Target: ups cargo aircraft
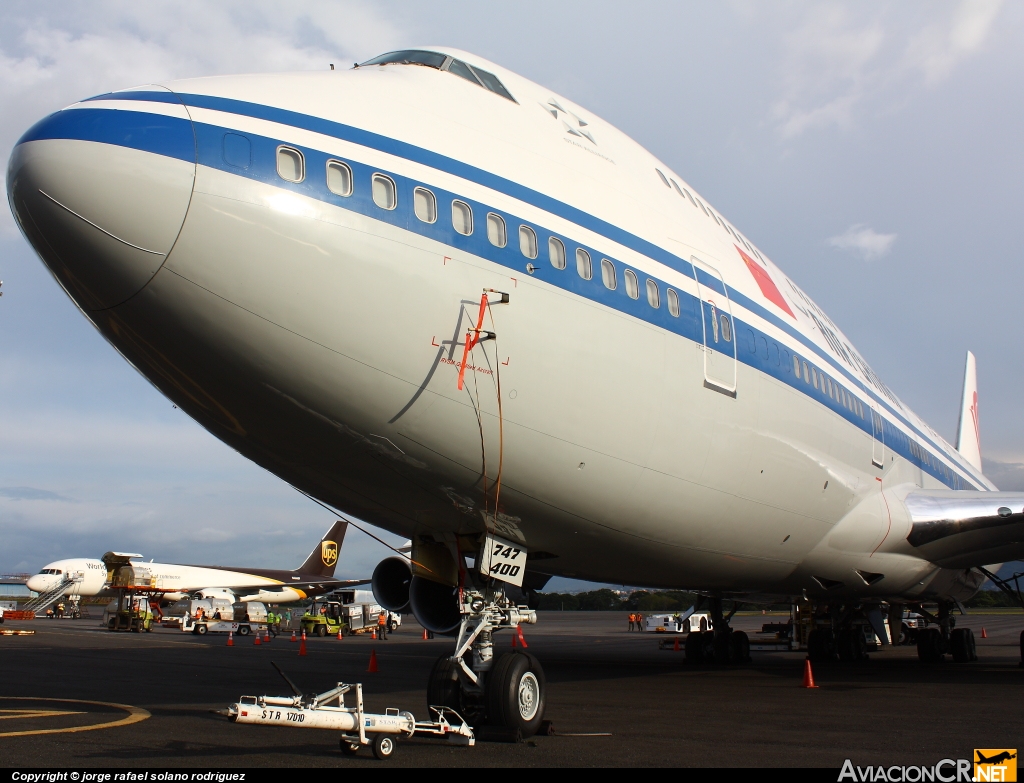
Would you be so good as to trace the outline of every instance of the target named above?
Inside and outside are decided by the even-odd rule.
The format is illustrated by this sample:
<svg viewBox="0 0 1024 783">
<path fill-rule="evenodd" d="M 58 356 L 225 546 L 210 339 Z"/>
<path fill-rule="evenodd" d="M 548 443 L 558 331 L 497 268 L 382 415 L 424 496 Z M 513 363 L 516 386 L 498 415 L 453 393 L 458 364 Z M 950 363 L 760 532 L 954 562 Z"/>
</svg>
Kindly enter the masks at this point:
<svg viewBox="0 0 1024 783">
<path fill-rule="evenodd" d="M 969 629 L 954 629 L 949 607 L 973 594 L 985 579 L 978 567 L 1024 556 L 1024 494 L 998 493 L 981 471 L 974 359 L 969 354 L 957 447 L 949 445 L 894 395 L 825 313 L 752 242 L 671 169 L 621 132 L 575 103 L 478 56 L 448 48 L 425 47 L 386 54 L 348 70 L 189 79 L 99 95 L 54 113 L 27 131 L 11 154 L 7 182 L 10 205 L 25 236 L 80 310 L 122 355 L 171 400 L 225 443 L 321 502 L 412 539 L 411 558 L 387 558 L 373 573 L 377 600 L 395 611 L 407 607 L 434 632 L 458 634 L 455 654 L 438 660 L 428 682 L 428 699 L 530 734 L 543 716 L 544 678 L 538 661 L 523 654 L 493 655 L 492 631 L 535 620 L 528 597 L 552 576 L 702 592 L 716 620 L 710 637 L 688 640 L 692 658 L 745 659 L 748 642 L 722 616 L 722 600 L 804 600 L 818 609 L 812 656 L 858 655 L 854 618 L 924 601 L 939 602 L 940 630 L 923 634 L 922 656 L 972 658 Z"/>
<path fill-rule="evenodd" d="M 257 568 L 245 568 L 141 562 L 141 554 L 108 552 L 101 558 L 72 558 L 51 562 L 27 580 L 26 587 L 42 595 L 62 587 L 69 596 L 84 597 L 111 593 L 126 588 L 158 597 L 161 602 L 173 602 L 189 595 L 224 598 L 240 602 L 258 601 L 276 604 L 293 602 L 343 587 L 364 584 L 366 580 L 341 580 L 333 577 L 347 527 L 347 522 L 337 521 L 298 569 L 292 571 Z"/>
</svg>

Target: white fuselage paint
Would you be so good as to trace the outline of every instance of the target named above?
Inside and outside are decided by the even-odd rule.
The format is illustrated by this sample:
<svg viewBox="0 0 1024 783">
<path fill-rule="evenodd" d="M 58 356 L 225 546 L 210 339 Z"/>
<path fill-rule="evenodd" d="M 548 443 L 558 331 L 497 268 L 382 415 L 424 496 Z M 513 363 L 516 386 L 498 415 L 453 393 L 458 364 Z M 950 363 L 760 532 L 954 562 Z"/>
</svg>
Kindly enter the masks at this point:
<svg viewBox="0 0 1024 783">
<path fill-rule="evenodd" d="M 133 588 L 150 587 L 174 599 L 203 590 L 225 588 L 242 601 L 268 601 L 274 603 L 285 603 L 305 599 L 306 593 L 288 587 L 280 581 L 243 572 L 225 569 L 132 560 L 130 564 L 133 574 Z M 94 596 L 110 590 L 110 577 L 106 566 L 100 559 L 72 558 L 52 562 L 28 579 L 26 584 L 29 589 L 40 594 L 56 587 L 68 576 L 80 575 L 83 579 L 68 591 L 74 597 Z"/>
<path fill-rule="evenodd" d="M 211 432 L 251 459 L 324 501 L 404 536 L 479 533 L 501 466 L 499 522 L 524 538 L 538 572 L 607 582 L 781 595 L 824 594 L 820 579 L 840 584 L 836 596 L 968 596 L 978 584 L 920 559 L 906 542 L 909 520 L 901 499 L 916 487 L 994 487 L 880 384 L 837 328 L 784 274 L 675 173 L 622 133 L 559 95 L 472 55 L 463 56 L 497 74 L 518 104 L 432 68 L 394 65 L 337 72 L 222 77 L 166 83 L 185 103 L 196 130 L 198 161 L 184 223 L 159 269 L 136 294 L 92 308 L 44 249 L 39 252 L 84 312 L 135 367 Z M 160 154 L 63 136 L 24 141 L 12 155 L 11 172 L 43 157 L 100 160 L 113 170 L 134 170 Z M 490 306 L 482 326 L 498 336 L 473 348 L 462 392 L 457 389 L 458 365 L 485 288 L 509 293 L 510 303 Z M 74 105 L 72 111 L 131 111 L 178 117 L 182 108 L 128 94 Z M 305 154 L 305 180 L 291 185 L 273 170 L 276 145 L 294 146 Z M 346 199 L 326 190 L 324 162 L 329 156 L 353 166 L 355 193 Z M 369 201 L 371 173 L 386 173 L 398 182 L 398 209 L 389 213 Z M 792 356 L 842 385 L 840 401 L 793 374 Z M 412 214 L 413 186 L 429 188 L 437 199 L 437 223 L 423 224 Z M 453 197 L 473 205 L 475 234 L 468 239 L 451 231 Z M 251 140 L 250 167 L 227 164 L 226 132 Z M 501 251 L 485 242 L 490 210 L 504 216 L 509 245 Z M 781 292 L 785 308 L 767 298 L 739 252 L 740 247 Z M 519 224 L 536 230 L 540 256 L 531 260 L 520 253 Z M 729 299 L 692 275 L 694 266 L 717 272 L 728 287 Z M 548 260 L 549 235 L 565 243 L 567 268 L 556 270 Z M 584 281 L 576 272 L 576 247 L 589 249 L 594 280 Z M 601 258 L 615 260 L 617 290 L 602 286 Z M 894 445 L 872 437 L 872 409 L 884 421 Z M 682 317 L 667 315 L 669 286 L 685 300 Z M 639 300 L 625 294 L 627 268 L 639 278 Z M 716 306 L 687 316 L 686 307 L 702 295 Z M 730 316 L 728 345 L 709 314 Z M 646 279 L 658 284 L 658 311 L 647 303 Z M 168 163 L 168 178 L 190 175 L 178 162 Z M 886 576 L 869 586 L 856 571 Z M 690 336 L 679 325 L 688 317 L 698 326 Z M 17 215 L 18 186 L 8 184 Z"/>
</svg>

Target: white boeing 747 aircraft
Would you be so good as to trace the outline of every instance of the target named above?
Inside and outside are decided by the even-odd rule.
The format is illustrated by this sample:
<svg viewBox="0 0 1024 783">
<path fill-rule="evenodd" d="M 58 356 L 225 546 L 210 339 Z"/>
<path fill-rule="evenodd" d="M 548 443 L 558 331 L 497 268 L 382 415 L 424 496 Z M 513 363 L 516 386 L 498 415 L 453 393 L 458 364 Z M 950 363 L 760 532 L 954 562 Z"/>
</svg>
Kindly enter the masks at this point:
<svg viewBox="0 0 1024 783">
<path fill-rule="evenodd" d="M 10 205 L 26 237 L 68 295 L 118 352 L 182 409 L 225 443 L 320 501 L 413 540 L 411 558 L 387 558 L 373 574 L 377 599 L 394 611 L 409 606 L 424 627 L 458 636 L 454 653 L 436 662 L 427 698 L 529 735 L 544 716 L 544 677 L 538 661 L 523 653 L 494 654 L 491 632 L 536 619 L 528 599 L 551 576 L 701 591 L 714 617 L 714 631 L 687 639 L 689 659 L 745 660 L 749 640 L 729 628 L 722 600 L 804 601 L 816 611 L 811 657 L 859 657 L 864 639 L 852 624 L 911 603 L 938 602 L 938 625 L 921 634 L 921 658 L 973 658 L 971 630 L 954 626 L 949 609 L 980 588 L 984 566 L 1024 556 L 1024 494 L 1000 493 L 981 473 L 974 358 L 968 355 L 957 446 L 946 443 L 887 388 L 837 326 L 775 263 L 680 176 L 623 133 L 568 99 L 467 52 L 427 46 L 383 55 L 349 70 L 189 79 L 99 95 L 54 113 L 27 131 L 10 156 L 7 183 Z"/>
</svg>

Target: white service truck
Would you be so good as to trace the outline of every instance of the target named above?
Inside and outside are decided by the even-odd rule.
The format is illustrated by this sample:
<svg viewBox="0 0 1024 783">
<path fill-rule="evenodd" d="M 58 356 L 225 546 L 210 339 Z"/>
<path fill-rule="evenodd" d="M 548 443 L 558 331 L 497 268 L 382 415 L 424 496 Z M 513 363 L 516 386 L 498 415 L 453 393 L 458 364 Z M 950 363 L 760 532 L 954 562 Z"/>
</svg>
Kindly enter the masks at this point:
<svg viewBox="0 0 1024 783">
<path fill-rule="evenodd" d="M 267 633 L 267 606 L 260 602 L 233 602 L 224 598 L 205 598 L 203 599 L 189 599 L 187 613 L 181 617 L 180 626 L 181 631 L 204 635 L 209 632 L 222 633 L 235 633 L 241 636 L 245 636 L 251 633 Z"/>
<path fill-rule="evenodd" d="M 709 612 L 695 612 L 691 610 L 686 612 L 650 614 L 645 619 L 645 631 L 659 633 L 680 633 L 701 632 L 713 630 L 713 622 Z"/>
</svg>

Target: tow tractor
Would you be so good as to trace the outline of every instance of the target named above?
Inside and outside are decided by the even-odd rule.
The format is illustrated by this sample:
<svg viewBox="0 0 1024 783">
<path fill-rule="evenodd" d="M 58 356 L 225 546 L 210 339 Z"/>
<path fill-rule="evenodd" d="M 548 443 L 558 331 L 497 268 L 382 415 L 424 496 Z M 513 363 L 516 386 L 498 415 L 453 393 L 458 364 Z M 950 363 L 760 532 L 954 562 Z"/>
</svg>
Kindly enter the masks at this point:
<svg viewBox="0 0 1024 783">
<path fill-rule="evenodd" d="M 189 611 L 180 620 L 180 631 L 204 636 L 207 632 L 232 633 L 245 636 L 251 633 L 262 634 L 267 632 L 267 613 L 266 606 L 260 602 L 233 603 L 225 599 L 204 599 L 190 601 Z"/>
<path fill-rule="evenodd" d="M 371 745 L 373 754 L 380 760 L 389 758 L 395 752 L 397 740 L 415 735 L 440 737 L 452 744 L 470 746 L 475 745 L 475 737 L 469 724 L 453 709 L 443 706 L 429 707 L 433 721 L 417 721 L 412 713 L 389 707 L 383 715 L 364 712 L 362 684 L 337 683 L 334 688 L 319 694 L 303 694 L 283 671 L 272 662 L 274 667 L 293 691 L 294 696 L 243 696 L 224 713 L 232 722 L 335 730 L 341 733 L 339 741 L 341 752 L 350 756 L 356 755 L 362 746 Z M 346 706 L 345 696 L 354 690 L 355 706 Z"/>
</svg>

